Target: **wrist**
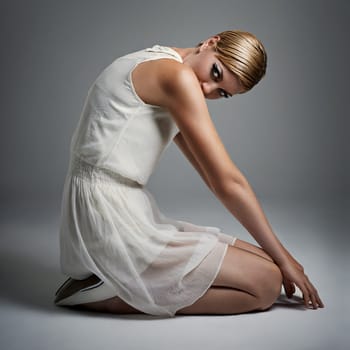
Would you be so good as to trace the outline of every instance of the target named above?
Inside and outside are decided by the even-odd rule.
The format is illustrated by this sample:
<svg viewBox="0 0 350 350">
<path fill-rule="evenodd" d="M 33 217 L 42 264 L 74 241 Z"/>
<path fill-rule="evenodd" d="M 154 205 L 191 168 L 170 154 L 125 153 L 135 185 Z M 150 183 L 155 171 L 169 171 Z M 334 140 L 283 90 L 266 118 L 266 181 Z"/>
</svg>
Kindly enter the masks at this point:
<svg viewBox="0 0 350 350">
<path fill-rule="evenodd" d="M 276 259 L 274 259 L 275 264 L 281 269 L 288 267 L 291 264 L 292 260 L 286 255 L 283 256 Z"/>
</svg>

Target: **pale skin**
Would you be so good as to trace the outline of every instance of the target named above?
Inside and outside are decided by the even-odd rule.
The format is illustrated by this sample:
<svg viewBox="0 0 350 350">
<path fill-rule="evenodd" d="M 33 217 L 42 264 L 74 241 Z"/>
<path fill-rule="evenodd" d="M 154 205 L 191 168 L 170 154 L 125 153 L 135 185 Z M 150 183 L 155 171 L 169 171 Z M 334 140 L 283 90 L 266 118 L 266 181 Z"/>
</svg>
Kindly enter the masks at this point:
<svg viewBox="0 0 350 350">
<path fill-rule="evenodd" d="M 305 273 L 303 268 L 281 243 L 273 231 L 248 181 L 231 159 L 220 138 L 211 119 L 205 99 L 213 99 L 232 96 L 243 91 L 238 78 L 223 65 L 215 55 L 215 44 L 221 37 L 213 36 L 202 42 L 199 47 L 183 48 L 172 47 L 182 56 L 183 63 L 170 59 L 159 59 L 140 63 L 132 72 L 132 81 L 137 94 L 145 103 L 160 106 L 169 110 L 180 131 L 174 138 L 176 144 L 196 170 L 208 187 L 218 199 L 247 230 L 261 247 L 255 246 L 238 238 L 233 246 L 228 246 L 221 268 L 214 282 L 204 295 L 193 304 L 178 310 L 177 314 L 237 314 L 252 311 L 260 311 L 269 309 L 280 294 L 282 284 L 288 298 L 292 297 L 297 287 L 301 290 L 305 307 L 315 309 L 325 307 L 316 289 Z M 142 313 L 117 297 L 106 300 L 79 305 L 78 307 L 95 311 L 115 313 Z"/>
</svg>

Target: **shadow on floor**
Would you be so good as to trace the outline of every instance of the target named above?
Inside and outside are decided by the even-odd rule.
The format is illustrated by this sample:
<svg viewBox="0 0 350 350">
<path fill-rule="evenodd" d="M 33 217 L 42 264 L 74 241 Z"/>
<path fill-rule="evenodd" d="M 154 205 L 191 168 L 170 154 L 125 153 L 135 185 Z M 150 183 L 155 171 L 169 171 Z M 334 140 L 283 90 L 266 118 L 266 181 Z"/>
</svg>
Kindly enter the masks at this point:
<svg viewBox="0 0 350 350">
<path fill-rule="evenodd" d="M 0 272 L 2 284 L 0 291 L 0 297 L 4 300 L 28 308 L 39 310 L 45 312 L 54 313 L 58 312 L 88 315 L 92 317 L 116 318 L 146 320 L 169 318 L 169 317 L 147 315 L 145 314 L 127 314 L 121 315 L 101 313 L 97 312 L 57 306 L 53 302 L 55 293 L 59 286 L 63 283 L 66 278 L 56 267 L 47 265 L 44 261 L 40 261 L 40 257 L 17 256 L 5 253 L 0 256 Z M 282 294 L 270 310 L 277 308 L 290 308 L 298 310 L 305 310 L 301 298 L 295 296 L 291 299 L 287 298 Z M 176 317 L 188 317 L 189 315 L 176 315 Z M 232 315 L 214 315 L 217 316 L 234 316 Z M 190 315 L 194 316 L 200 315 Z"/>
<path fill-rule="evenodd" d="M 304 311 L 308 310 L 304 307 L 304 302 L 302 298 L 298 296 L 294 296 L 291 298 L 287 298 L 287 296 L 283 294 L 281 294 L 273 305 L 272 304 L 271 310 L 277 308 L 288 308 L 296 310 Z"/>
<path fill-rule="evenodd" d="M 148 315 L 146 314 L 124 314 L 120 315 L 103 313 L 77 309 L 70 307 L 59 307 L 54 304 L 54 299 L 55 293 L 59 286 L 67 279 L 56 267 L 47 265 L 44 261 L 40 261 L 40 257 L 15 255 L 3 253 L 0 257 L 0 277 L 2 284 L 0 291 L 0 297 L 6 305 L 6 301 L 12 304 L 25 308 L 33 309 L 37 311 L 52 313 L 57 313 L 57 312 L 79 316 L 83 315 L 92 317 L 115 318 L 119 318 L 127 320 L 152 320 L 166 318 L 170 317 Z"/>
<path fill-rule="evenodd" d="M 0 272 L 2 284 L 0 291 L 0 297 L 4 300 L 30 308 L 40 309 L 43 311 L 52 312 L 58 310 L 53 302 L 55 292 L 59 285 L 60 281 L 64 280 L 64 276 L 60 273 L 59 269 L 48 265 L 44 261 L 40 261 L 40 256 L 37 257 L 31 256 L 32 257 L 2 253 L 0 257 Z"/>
</svg>

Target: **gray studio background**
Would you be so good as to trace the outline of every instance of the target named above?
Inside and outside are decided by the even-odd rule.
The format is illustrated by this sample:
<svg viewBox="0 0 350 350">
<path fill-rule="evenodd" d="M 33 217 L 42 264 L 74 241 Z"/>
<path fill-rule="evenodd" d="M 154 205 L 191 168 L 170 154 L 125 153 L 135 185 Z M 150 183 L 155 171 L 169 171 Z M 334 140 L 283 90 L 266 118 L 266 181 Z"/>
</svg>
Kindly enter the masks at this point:
<svg viewBox="0 0 350 350">
<path fill-rule="evenodd" d="M 0 1 L 1 74 L 0 181 L 0 210 L 2 245 L 2 276 L 12 281 L 14 275 L 36 276 L 36 287 L 29 288 L 33 297 L 23 297 L 21 282 L 11 282 L 1 296 L 10 311 L 11 302 L 21 304 L 15 313 L 8 312 L 7 320 L 18 325 L 21 306 L 51 310 L 50 319 L 56 315 L 50 305 L 51 291 L 45 292 L 38 287 L 42 281 L 39 275 L 46 276 L 46 286 L 54 290 L 62 279 L 58 265 L 58 231 L 61 194 L 68 164 L 70 139 L 77 124 L 88 88 L 100 72 L 118 56 L 157 44 L 168 46 L 189 47 L 210 36 L 227 29 L 239 29 L 253 32 L 264 44 L 268 54 L 267 76 L 252 91 L 229 100 L 207 101 L 212 117 L 232 159 L 248 179 L 277 232 L 297 255 L 308 262 L 306 251 L 311 251 L 327 270 L 327 276 L 340 276 L 343 288 L 348 288 L 348 277 L 342 277 L 336 268 L 344 268 L 350 264 L 346 254 L 349 241 L 346 223 L 349 216 L 349 84 L 348 61 L 349 5 L 347 1 L 183 1 Z M 252 239 L 209 191 L 177 147 L 173 143 L 163 156 L 147 186 L 155 196 L 164 213 L 191 221 L 220 227 L 247 240 Z M 57 346 L 44 337 L 29 335 L 21 322 L 27 345 L 37 349 Z M 341 341 L 336 332 L 345 333 L 344 323 L 332 334 L 316 343 L 341 349 Z M 20 348 L 20 341 L 10 332 L 3 333 L 5 344 L 10 348 Z M 323 282 L 328 289 L 328 298 L 346 302 L 339 288 L 336 293 L 329 287 L 334 281 Z M 322 276 L 319 266 L 310 259 L 310 268 L 322 286 Z M 337 316 L 347 303 L 335 307 L 334 320 Z M 338 258 L 331 269 L 329 256 Z M 322 326 L 327 329 L 327 318 L 321 318 Z M 309 231 L 309 236 L 302 234 L 296 227 Z M 240 349 L 248 348 L 241 342 Z"/>
<path fill-rule="evenodd" d="M 2 101 L 1 152 L 1 198 L 5 200 L 28 198 L 47 198 L 57 203 L 67 165 L 69 141 L 79 116 L 88 87 L 103 68 L 118 56 L 158 43 L 171 46 L 188 47 L 209 36 L 231 27 L 252 31 L 263 41 L 268 53 L 268 73 L 261 83 L 246 95 L 236 96 L 233 100 L 208 103 L 215 123 L 233 160 L 245 174 L 259 196 L 277 198 L 331 198 L 337 201 L 348 194 L 345 169 L 346 164 L 345 119 L 348 114 L 346 69 L 349 52 L 347 41 L 345 1 L 329 5 L 323 1 L 219 1 L 214 4 L 208 1 L 153 1 L 149 2 L 89 1 L 10 1 L 1 3 L 1 97 Z M 199 179 L 173 144 L 164 158 L 150 184 L 154 192 L 166 192 L 163 198 L 197 193 L 204 190 Z"/>
</svg>

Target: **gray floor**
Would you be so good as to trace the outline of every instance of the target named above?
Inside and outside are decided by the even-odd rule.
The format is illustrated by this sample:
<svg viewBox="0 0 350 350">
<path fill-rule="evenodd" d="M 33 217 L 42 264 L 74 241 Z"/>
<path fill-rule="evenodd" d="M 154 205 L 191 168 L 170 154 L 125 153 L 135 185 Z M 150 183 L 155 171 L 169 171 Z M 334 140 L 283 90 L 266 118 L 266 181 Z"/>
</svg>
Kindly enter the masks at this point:
<svg viewBox="0 0 350 350">
<path fill-rule="evenodd" d="M 283 298 L 268 312 L 229 316 L 177 316 L 173 318 L 164 318 L 145 315 L 110 315 L 77 311 L 56 307 L 52 303 L 54 291 L 65 278 L 59 271 L 58 231 L 59 217 L 57 203 L 53 207 L 32 203 L 24 203 L 13 206 L 4 206 L 1 211 L 0 265 L 1 277 L 0 301 L 1 305 L 0 324 L 1 349 L 101 349 L 240 349 L 348 349 L 349 338 L 349 284 L 348 273 L 349 261 L 346 255 L 349 241 L 345 224 L 345 210 L 342 202 L 330 201 L 296 202 L 264 201 L 263 207 L 275 231 L 282 241 L 304 266 L 310 278 L 317 287 L 326 306 L 324 310 L 304 310 L 296 301 L 286 302 Z M 175 217 L 187 219 L 193 222 L 218 225 L 226 232 L 253 242 L 245 230 L 221 208 L 212 205 L 211 207 L 192 210 L 167 207 L 166 213 Z"/>
</svg>

